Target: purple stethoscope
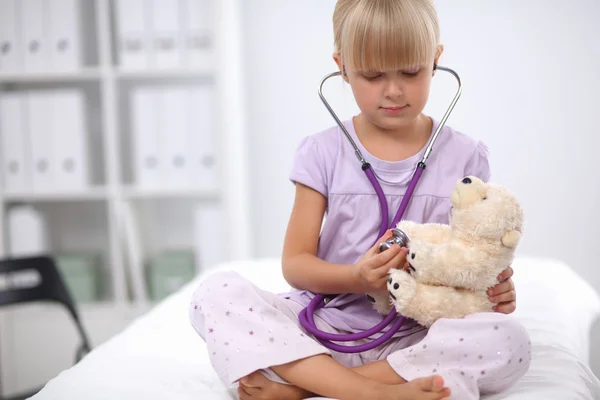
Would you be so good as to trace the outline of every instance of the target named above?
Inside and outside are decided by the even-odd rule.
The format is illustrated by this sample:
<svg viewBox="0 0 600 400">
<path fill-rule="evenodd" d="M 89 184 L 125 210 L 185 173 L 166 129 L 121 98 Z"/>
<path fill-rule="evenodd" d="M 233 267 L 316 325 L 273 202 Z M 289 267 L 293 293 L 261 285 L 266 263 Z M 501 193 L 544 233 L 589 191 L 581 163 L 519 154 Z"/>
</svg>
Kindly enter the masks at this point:
<svg viewBox="0 0 600 400">
<path fill-rule="evenodd" d="M 325 303 L 325 296 L 321 294 L 316 294 L 305 309 L 300 312 L 299 321 L 303 327 L 326 347 L 332 350 L 345 353 L 357 353 L 370 350 L 384 343 L 400 330 L 405 321 L 405 317 L 399 316 L 397 312 L 391 312 L 377 325 L 360 333 L 348 334 L 335 334 L 324 332 L 318 329 L 314 321 L 314 314 L 317 309 L 323 307 Z M 418 163 L 396 214 L 389 227 L 394 228 L 401 219 L 406 209 L 418 182 L 426 166 L 426 161 L 429 157 L 436 139 L 462 93 L 462 85 L 461 80 L 457 73 L 451 69 L 434 64 L 434 70 L 442 70 L 450 73 L 458 80 L 458 89 L 450 105 L 431 138 L 425 151 L 423 158 Z M 386 199 L 382 189 L 370 164 L 366 161 L 352 138 L 323 95 L 322 90 L 325 81 L 334 76 L 341 75 L 341 72 L 337 71 L 324 77 L 320 84 L 318 93 L 322 101 L 353 147 L 356 155 L 361 163 L 361 167 L 371 183 L 378 197 L 381 210 L 381 224 L 378 237 L 382 237 L 388 228 L 389 213 Z M 361 340 L 383 331 L 391 323 L 394 322 L 390 329 L 378 338 L 366 343 L 354 346 L 344 346 L 332 342 L 345 342 Z M 394 238 L 390 239 L 394 242 L 407 243 L 408 239 L 404 233 L 397 229 L 393 229 Z M 379 250 L 382 251 L 391 246 L 389 240 L 380 244 Z M 397 316 L 400 317 L 394 321 Z"/>
</svg>

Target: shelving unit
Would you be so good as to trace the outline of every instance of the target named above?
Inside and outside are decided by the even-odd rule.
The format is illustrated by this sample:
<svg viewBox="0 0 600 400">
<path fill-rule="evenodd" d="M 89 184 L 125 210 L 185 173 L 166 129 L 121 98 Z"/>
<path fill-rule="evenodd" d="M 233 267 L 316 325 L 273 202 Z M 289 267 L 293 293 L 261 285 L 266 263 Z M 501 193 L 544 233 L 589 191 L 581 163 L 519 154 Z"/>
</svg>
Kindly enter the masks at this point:
<svg viewBox="0 0 600 400">
<path fill-rule="evenodd" d="M 0 258 L 8 256 L 6 211 L 15 204 L 34 204 L 48 216 L 48 227 L 54 237 L 51 242 L 53 251 L 91 249 L 102 252 L 107 291 L 100 302 L 78 305 L 95 347 L 125 327 L 132 319 L 149 309 L 153 303 L 135 291 L 143 265 L 131 265 L 128 256 L 134 250 L 124 237 L 122 216 L 126 209 L 138 210 L 142 214 L 161 208 L 161 215 L 171 211 L 179 218 L 194 205 L 222 205 L 225 217 L 220 228 L 225 238 L 237 237 L 235 245 L 228 248 L 226 259 L 242 259 L 250 257 L 252 247 L 248 209 L 248 196 L 243 112 L 236 111 L 232 117 L 230 110 L 244 110 L 240 63 L 239 0 L 213 0 L 214 42 L 214 57 L 204 65 L 166 69 L 124 70 L 118 64 L 115 48 L 115 4 L 113 0 L 82 0 L 90 27 L 86 31 L 92 54 L 88 53 L 81 69 L 67 72 L 53 71 L 29 73 L 0 73 L 0 92 L 36 88 L 82 87 L 93 98 L 93 129 L 99 156 L 93 162 L 92 186 L 84 190 L 66 191 L 6 192 L 0 187 Z M 156 83 L 181 83 L 212 86 L 216 98 L 216 110 L 219 168 L 218 187 L 211 189 L 196 187 L 157 189 L 138 188 L 130 179 L 127 164 L 129 159 L 126 128 L 127 109 L 122 107 L 121 95 L 128 87 Z M 64 314 L 60 324 L 48 315 L 58 315 L 46 307 L 27 306 L 0 312 L 0 381 L 4 384 L 3 394 L 18 392 L 51 378 L 68 366 L 76 344 L 69 318 Z M 57 362 L 50 365 L 35 365 L 36 346 L 31 331 L 37 329 L 42 333 L 50 320 L 54 325 L 52 330 L 73 338 L 70 343 L 57 343 Z M 164 232 L 157 226 L 165 242 L 176 242 L 189 232 Z M 16 353 L 30 345 L 30 358 Z M 153 218 L 147 218 L 143 223 L 152 223 Z"/>
</svg>

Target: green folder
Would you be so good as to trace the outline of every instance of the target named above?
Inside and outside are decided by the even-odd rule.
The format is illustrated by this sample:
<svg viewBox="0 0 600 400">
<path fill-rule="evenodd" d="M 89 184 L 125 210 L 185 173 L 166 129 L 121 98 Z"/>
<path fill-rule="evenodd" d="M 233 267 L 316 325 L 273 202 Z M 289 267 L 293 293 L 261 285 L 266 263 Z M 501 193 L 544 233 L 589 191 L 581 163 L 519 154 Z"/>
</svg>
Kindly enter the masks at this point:
<svg viewBox="0 0 600 400">
<path fill-rule="evenodd" d="M 87 303 L 99 301 L 102 296 L 101 254 L 89 252 L 66 252 L 55 255 L 55 260 L 67 287 L 73 298 L 76 303 Z"/>
<path fill-rule="evenodd" d="M 159 301 L 178 290 L 195 277 L 195 260 L 193 250 L 168 250 L 160 253 L 153 257 L 147 262 L 146 271 L 146 276 L 148 283 L 149 298 L 154 301 Z"/>
</svg>

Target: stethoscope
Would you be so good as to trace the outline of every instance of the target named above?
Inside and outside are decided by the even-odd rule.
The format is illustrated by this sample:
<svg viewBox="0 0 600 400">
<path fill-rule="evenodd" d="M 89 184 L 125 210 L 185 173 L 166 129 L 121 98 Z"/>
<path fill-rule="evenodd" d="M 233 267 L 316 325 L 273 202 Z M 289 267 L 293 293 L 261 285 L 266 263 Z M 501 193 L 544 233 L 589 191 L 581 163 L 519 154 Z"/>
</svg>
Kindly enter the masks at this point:
<svg viewBox="0 0 600 400">
<path fill-rule="evenodd" d="M 451 69 L 434 64 L 434 70 L 442 70 L 450 73 L 458 80 L 458 89 L 449 107 L 429 141 L 422 159 L 418 163 L 393 221 L 388 226 L 389 211 L 384 193 L 370 164 L 365 160 L 356 144 L 343 124 L 325 98 L 322 93 L 323 85 L 329 78 L 342 74 L 339 70 L 324 77 L 320 83 L 318 93 L 320 98 L 354 149 L 356 155 L 361 163 L 361 167 L 371 183 L 378 197 L 381 210 L 381 224 L 378 237 L 382 237 L 388 228 L 394 228 L 401 219 L 406 209 L 421 176 L 426 167 L 426 162 L 432 151 L 435 141 L 458 100 L 462 92 L 462 84 L 459 75 Z M 384 343 L 399 331 L 405 321 L 405 317 L 401 316 L 395 321 L 393 320 L 398 316 L 398 312 L 391 312 L 378 324 L 372 328 L 359 333 L 349 334 L 334 334 L 321 331 L 316 326 L 314 320 L 314 312 L 319 308 L 323 307 L 325 302 L 325 295 L 316 294 L 307 307 L 300 312 L 299 320 L 303 328 L 315 337 L 326 347 L 332 350 L 345 353 L 357 353 L 370 350 Z M 344 342 L 362 340 L 380 332 L 393 322 L 391 328 L 378 338 L 366 343 L 354 346 L 347 346 L 336 344 L 331 341 Z M 385 247 L 380 245 L 380 250 Z"/>
</svg>

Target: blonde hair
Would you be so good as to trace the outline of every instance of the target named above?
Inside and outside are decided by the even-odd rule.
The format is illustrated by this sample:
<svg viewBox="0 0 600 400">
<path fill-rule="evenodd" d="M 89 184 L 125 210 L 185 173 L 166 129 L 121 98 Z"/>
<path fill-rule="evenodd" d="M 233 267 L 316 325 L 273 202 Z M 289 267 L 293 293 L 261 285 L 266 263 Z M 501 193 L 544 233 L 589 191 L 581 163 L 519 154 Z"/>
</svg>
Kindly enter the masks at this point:
<svg viewBox="0 0 600 400">
<path fill-rule="evenodd" d="M 338 0 L 334 12 L 333 18 L 335 49 L 341 56 L 343 64 L 349 69 L 366 70 L 402 69 L 423 65 L 433 60 L 439 47 L 440 33 L 438 17 L 432 0 Z"/>
</svg>

